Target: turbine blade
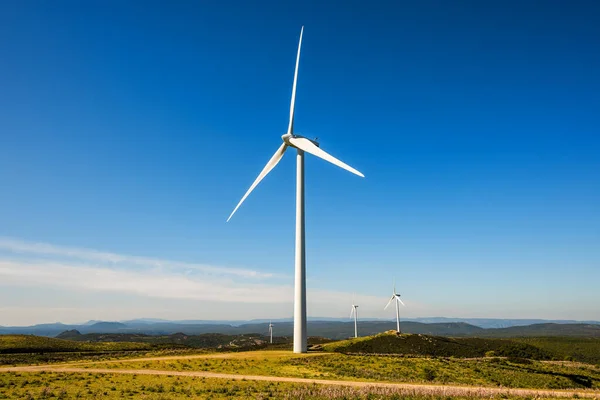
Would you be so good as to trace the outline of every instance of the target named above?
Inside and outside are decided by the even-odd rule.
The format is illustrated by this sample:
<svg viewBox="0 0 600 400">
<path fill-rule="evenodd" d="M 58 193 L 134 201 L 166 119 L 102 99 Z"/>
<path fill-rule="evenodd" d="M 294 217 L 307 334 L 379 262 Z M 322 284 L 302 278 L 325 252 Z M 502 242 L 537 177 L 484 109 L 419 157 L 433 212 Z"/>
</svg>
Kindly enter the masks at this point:
<svg viewBox="0 0 600 400">
<path fill-rule="evenodd" d="M 401 297 L 397 297 L 397 299 L 404 307 L 405 305 L 401 299 L 399 298 Z"/>
<path fill-rule="evenodd" d="M 268 162 L 254 182 L 247 191 L 228 218 L 227 223 L 251 192 L 270 171 L 276 166 L 283 156 L 287 146 L 284 142 Z"/>
<path fill-rule="evenodd" d="M 362 173 L 341 161 L 337 159 L 318 147 L 311 141 L 305 138 L 301 137 L 292 137 L 288 139 L 291 144 L 296 147 L 304 151 L 327 161 L 350 172 L 355 174 L 361 177 L 365 177 Z"/>
<path fill-rule="evenodd" d="M 295 109 L 295 102 L 297 82 L 299 63 L 300 56 L 303 31 L 303 27 L 302 25 L 300 36 L 297 54 L 293 85 L 292 94 L 290 108 L 290 116 L 288 130 L 287 134 L 293 134 L 294 113 Z"/>
<path fill-rule="evenodd" d="M 392 296 L 387 304 L 384 308 L 384 310 L 388 308 L 387 307 L 391 304 L 395 297 L 396 296 Z"/>
<path fill-rule="evenodd" d="M 350 317 L 351 318 L 352 318 L 354 314 L 355 310 L 354 306 L 353 305 L 351 310 Z"/>
</svg>

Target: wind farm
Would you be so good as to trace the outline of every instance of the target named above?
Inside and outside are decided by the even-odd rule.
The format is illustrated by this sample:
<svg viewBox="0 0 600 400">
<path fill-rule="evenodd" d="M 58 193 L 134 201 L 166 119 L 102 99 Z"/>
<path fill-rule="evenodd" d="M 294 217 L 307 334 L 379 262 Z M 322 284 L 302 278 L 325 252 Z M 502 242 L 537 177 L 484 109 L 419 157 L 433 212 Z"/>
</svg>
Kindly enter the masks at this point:
<svg viewBox="0 0 600 400">
<path fill-rule="evenodd" d="M 598 111 L 600 103 L 600 2 L 244 2 L 55 2 L 34 7 L 29 2 L 0 1 L 0 188 L 0 400 L 111 400 L 258 399 L 351 400 L 600 399 L 600 235 L 600 124 Z"/>
</svg>

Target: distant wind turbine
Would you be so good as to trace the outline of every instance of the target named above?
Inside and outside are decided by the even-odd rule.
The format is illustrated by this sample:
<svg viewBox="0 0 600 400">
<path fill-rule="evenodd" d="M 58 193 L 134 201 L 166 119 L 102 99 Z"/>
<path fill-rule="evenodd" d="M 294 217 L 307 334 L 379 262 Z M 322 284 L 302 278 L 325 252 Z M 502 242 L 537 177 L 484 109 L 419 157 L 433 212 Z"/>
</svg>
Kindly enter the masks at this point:
<svg viewBox="0 0 600 400">
<path fill-rule="evenodd" d="M 396 293 L 395 282 L 394 280 L 393 293 L 390 299 L 387 304 L 384 308 L 384 310 L 395 300 L 396 311 L 397 327 L 397 333 L 400 333 L 400 321 L 399 304 L 405 305 L 400 298 L 400 294 Z"/>
<path fill-rule="evenodd" d="M 269 324 L 268 329 L 269 327 L 270 342 L 272 345 L 273 341 L 273 325 L 270 320 Z"/>
<path fill-rule="evenodd" d="M 271 170 L 278 164 L 287 148 L 293 148 L 297 150 L 296 163 L 297 167 L 296 178 L 296 229 L 295 252 L 295 292 L 294 315 L 294 335 L 293 344 L 295 353 L 305 353 L 307 349 L 306 314 L 306 291 L 305 246 L 304 187 L 304 152 L 312 154 L 359 176 L 364 177 L 362 173 L 330 155 L 321 149 L 318 142 L 299 135 L 294 134 L 294 117 L 296 92 L 299 62 L 303 31 L 302 26 L 299 42 L 291 98 L 289 123 L 287 133 L 281 136 L 283 142 L 271 158 L 237 205 L 227 220 L 229 220 L 252 191 Z"/>
<path fill-rule="evenodd" d="M 357 333 L 357 329 L 358 309 L 358 305 L 356 305 L 354 301 L 354 297 L 353 295 L 352 307 L 351 311 L 350 318 L 354 317 L 355 339 L 356 338 L 358 337 Z"/>
</svg>

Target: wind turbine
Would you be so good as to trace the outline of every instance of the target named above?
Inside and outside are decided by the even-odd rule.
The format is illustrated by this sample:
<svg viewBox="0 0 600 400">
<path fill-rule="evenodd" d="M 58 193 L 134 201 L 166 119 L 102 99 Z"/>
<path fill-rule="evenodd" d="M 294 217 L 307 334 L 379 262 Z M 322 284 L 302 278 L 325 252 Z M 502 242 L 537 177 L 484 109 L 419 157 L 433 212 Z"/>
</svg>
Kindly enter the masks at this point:
<svg viewBox="0 0 600 400">
<path fill-rule="evenodd" d="M 359 176 L 364 177 L 362 173 L 339 160 L 319 148 L 319 144 L 316 140 L 312 140 L 294 133 L 294 114 L 299 62 L 303 31 L 302 26 L 298 47 L 290 107 L 290 115 L 287 133 L 281 136 L 283 142 L 244 195 L 227 220 L 229 220 L 252 191 L 261 181 L 279 162 L 288 148 L 293 148 L 297 150 L 296 161 L 297 170 L 296 175 L 296 228 L 295 251 L 295 292 L 294 315 L 294 353 L 305 353 L 307 349 L 306 314 L 306 288 L 305 255 L 304 176 L 304 152 L 312 154 Z"/>
<path fill-rule="evenodd" d="M 353 298 L 353 302 L 351 311 L 350 318 L 354 317 L 355 339 L 356 338 L 358 337 L 357 332 L 357 327 L 358 309 L 358 304 L 357 306 L 354 302 L 354 295 Z"/>
<path fill-rule="evenodd" d="M 395 300 L 397 324 L 397 333 L 400 333 L 400 319 L 399 308 L 399 304 L 405 305 L 400 298 L 400 294 L 396 293 L 395 283 L 394 281 L 393 292 L 393 293 L 390 299 L 387 304 L 384 308 L 384 310 Z"/>
<path fill-rule="evenodd" d="M 273 341 L 273 325 L 270 320 L 270 322 L 268 328 L 269 328 L 270 342 L 272 345 Z"/>
</svg>

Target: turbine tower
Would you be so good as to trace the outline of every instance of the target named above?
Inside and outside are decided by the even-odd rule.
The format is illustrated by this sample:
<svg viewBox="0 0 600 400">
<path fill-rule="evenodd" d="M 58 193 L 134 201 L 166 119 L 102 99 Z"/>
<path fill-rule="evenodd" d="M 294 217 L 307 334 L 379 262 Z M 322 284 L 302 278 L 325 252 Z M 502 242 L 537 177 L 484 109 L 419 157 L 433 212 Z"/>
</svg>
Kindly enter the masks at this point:
<svg viewBox="0 0 600 400">
<path fill-rule="evenodd" d="M 353 298 L 353 302 L 351 311 L 350 318 L 354 317 L 354 324 L 355 336 L 353 337 L 357 338 L 358 337 L 357 333 L 357 329 L 358 309 L 358 304 L 357 306 L 354 302 L 354 295 Z"/>
<path fill-rule="evenodd" d="M 399 308 L 399 304 L 405 305 L 400 298 L 400 294 L 396 293 L 395 283 L 394 281 L 393 292 L 393 293 L 390 299 L 387 304 L 384 308 L 384 310 L 395 300 L 396 311 L 397 327 L 397 334 L 401 333 L 400 330 L 400 319 Z"/>
<path fill-rule="evenodd" d="M 283 142 L 244 195 L 227 220 L 229 220 L 252 191 L 271 170 L 276 166 L 283 156 L 287 148 L 293 148 L 297 150 L 296 161 L 296 227 L 295 250 L 295 281 L 294 326 L 294 353 L 305 353 L 307 349 L 306 314 L 306 283 L 305 260 L 305 231 L 304 200 L 304 152 L 312 154 L 359 176 L 364 177 L 360 172 L 320 149 L 318 142 L 301 136 L 294 133 L 294 120 L 295 102 L 299 62 L 303 31 L 302 26 L 298 47 L 290 107 L 290 117 L 287 132 L 281 137 Z"/>
<path fill-rule="evenodd" d="M 270 322 L 268 328 L 269 328 L 270 342 L 271 345 L 273 342 L 273 325 L 270 320 Z"/>
</svg>

